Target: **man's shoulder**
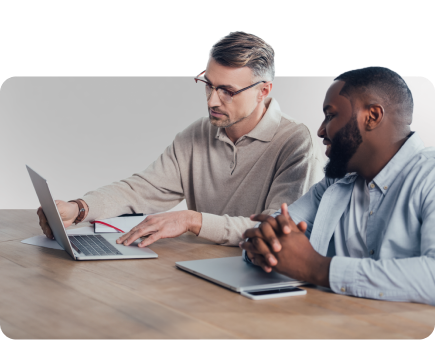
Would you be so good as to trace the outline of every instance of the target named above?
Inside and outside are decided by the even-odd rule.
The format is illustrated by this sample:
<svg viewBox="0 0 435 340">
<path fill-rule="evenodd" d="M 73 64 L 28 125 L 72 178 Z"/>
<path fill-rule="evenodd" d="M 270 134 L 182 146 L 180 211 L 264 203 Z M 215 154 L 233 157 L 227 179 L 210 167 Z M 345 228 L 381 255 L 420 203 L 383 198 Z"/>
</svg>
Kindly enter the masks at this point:
<svg viewBox="0 0 435 340">
<path fill-rule="evenodd" d="M 412 172 L 419 172 L 421 171 L 435 173 L 435 148 L 431 147 L 427 147 L 420 150 L 413 155 L 410 159 L 409 165 L 411 165 L 410 170 Z"/>
<path fill-rule="evenodd" d="M 274 137 L 276 143 L 282 144 L 282 151 L 285 152 L 285 150 L 292 153 L 299 151 L 315 157 L 321 159 L 321 150 L 314 132 L 309 129 L 305 124 L 288 115 L 281 112 L 281 119 L 280 124 Z"/>
<path fill-rule="evenodd" d="M 427 147 L 415 153 L 411 160 L 408 164 L 410 165 L 409 170 L 407 174 L 408 179 L 414 178 L 414 181 L 418 179 L 424 182 L 433 182 L 435 185 L 435 148 L 431 147 Z"/>
<path fill-rule="evenodd" d="M 290 140 L 294 139 L 295 140 L 302 139 L 306 140 L 307 139 L 312 141 L 314 136 L 313 132 L 303 123 L 286 114 L 281 112 L 281 121 L 277 131 L 277 134 L 285 136 Z"/>
<path fill-rule="evenodd" d="M 433 147 L 427 147 L 423 149 L 418 153 L 417 152 L 417 156 L 419 156 L 429 161 L 430 162 L 435 162 L 435 148 Z"/>
<path fill-rule="evenodd" d="M 187 127 L 183 130 L 177 134 L 175 140 L 181 142 L 186 141 L 190 141 L 198 139 L 203 139 L 203 138 L 207 139 L 212 134 L 216 134 L 217 128 L 210 124 L 208 117 L 201 117 L 193 122 Z"/>
</svg>

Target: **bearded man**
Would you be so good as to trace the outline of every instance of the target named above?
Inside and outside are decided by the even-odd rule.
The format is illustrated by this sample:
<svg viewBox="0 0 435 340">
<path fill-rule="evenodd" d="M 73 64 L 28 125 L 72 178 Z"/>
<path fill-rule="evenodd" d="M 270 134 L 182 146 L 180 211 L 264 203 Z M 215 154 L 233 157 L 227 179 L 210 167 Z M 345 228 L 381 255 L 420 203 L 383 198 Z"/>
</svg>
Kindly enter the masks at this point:
<svg viewBox="0 0 435 340">
<path fill-rule="evenodd" d="M 271 216 L 263 215 L 254 216 L 252 220 L 261 221 L 259 228 L 247 230 L 244 235 L 250 239 L 240 244 L 246 251 L 246 260 L 259 265 L 268 272 L 273 269 L 288 276 L 332 289 L 335 293 L 384 300 L 417 302 L 435 305 L 435 148 L 425 148 L 418 134 L 410 129 L 413 111 L 413 98 L 407 84 L 397 73 L 383 67 L 371 67 L 347 72 L 337 77 L 326 93 L 323 109 L 325 116 L 317 135 L 323 139 L 329 161 L 325 169 L 325 178 L 311 188 L 309 192 L 288 207 L 284 203 L 281 210 Z"/>
</svg>

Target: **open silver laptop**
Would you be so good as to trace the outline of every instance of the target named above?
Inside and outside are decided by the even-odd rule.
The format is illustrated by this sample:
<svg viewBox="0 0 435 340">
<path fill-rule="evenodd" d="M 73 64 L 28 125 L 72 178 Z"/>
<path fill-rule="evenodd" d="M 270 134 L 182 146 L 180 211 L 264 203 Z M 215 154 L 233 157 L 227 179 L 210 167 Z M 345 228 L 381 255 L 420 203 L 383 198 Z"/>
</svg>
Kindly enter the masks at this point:
<svg viewBox="0 0 435 340">
<path fill-rule="evenodd" d="M 176 266 L 181 269 L 225 287 L 237 292 L 278 288 L 303 285 L 307 283 L 305 282 L 293 279 L 275 272 L 267 273 L 263 271 L 260 267 L 250 264 L 244 261 L 241 256 L 236 257 L 231 257 L 210 259 L 189 261 L 176 262 Z"/>
<path fill-rule="evenodd" d="M 158 254 L 147 248 L 138 248 L 139 240 L 128 246 L 116 243 L 116 239 L 120 236 L 119 234 L 73 235 L 67 235 L 65 228 L 49 189 L 47 181 L 28 166 L 26 165 L 41 206 L 51 228 L 56 241 L 74 260 L 95 260 L 124 259 L 157 258 Z"/>
</svg>

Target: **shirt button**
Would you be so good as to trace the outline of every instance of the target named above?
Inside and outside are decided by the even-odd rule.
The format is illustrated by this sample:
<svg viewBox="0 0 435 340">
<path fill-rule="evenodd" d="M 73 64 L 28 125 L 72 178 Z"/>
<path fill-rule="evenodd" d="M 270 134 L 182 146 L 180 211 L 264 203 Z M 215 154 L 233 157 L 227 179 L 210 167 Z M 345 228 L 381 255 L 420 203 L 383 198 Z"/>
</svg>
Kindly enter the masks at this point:
<svg viewBox="0 0 435 340">
<path fill-rule="evenodd" d="M 347 291 L 346 290 L 345 287 L 341 287 L 340 291 L 341 290 L 343 292 Z"/>
<path fill-rule="evenodd" d="M 374 250 L 372 250 L 374 249 L 370 250 L 369 254 L 372 255 L 374 254 Z"/>
<path fill-rule="evenodd" d="M 388 189 L 388 186 L 385 186 L 383 187 L 385 191 L 386 190 Z"/>
<path fill-rule="evenodd" d="M 370 215 L 374 214 L 373 213 L 373 211 L 370 211 Z"/>
<path fill-rule="evenodd" d="M 384 295 L 381 291 L 379 294 L 379 297 L 382 297 Z"/>
<path fill-rule="evenodd" d="M 375 184 L 373 183 L 371 183 L 370 186 L 372 189 L 375 188 Z"/>
</svg>

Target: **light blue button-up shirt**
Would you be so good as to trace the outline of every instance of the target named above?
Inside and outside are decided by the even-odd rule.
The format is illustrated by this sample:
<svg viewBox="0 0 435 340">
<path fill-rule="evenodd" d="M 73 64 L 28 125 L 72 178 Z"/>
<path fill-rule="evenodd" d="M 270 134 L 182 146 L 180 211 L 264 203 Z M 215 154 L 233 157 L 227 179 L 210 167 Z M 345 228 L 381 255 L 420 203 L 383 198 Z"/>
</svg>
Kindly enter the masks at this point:
<svg viewBox="0 0 435 340">
<path fill-rule="evenodd" d="M 426 148 L 417 133 L 413 133 L 396 154 L 369 185 L 370 195 L 370 213 L 367 220 L 367 229 L 366 242 L 369 258 L 355 258 L 336 255 L 334 243 L 334 233 L 343 214 L 349 213 L 351 197 L 357 174 L 351 173 L 340 179 L 325 178 L 310 189 L 308 193 L 289 206 L 289 213 L 296 224 L 304 220 L 308 226 L 306 234 L 315 250 L 323 256 L 333 257 L 330 266 L 329 278 L 331 289 L 336 293 L 376 299 L 425 303 L 435 305 L 435 148 Z M 271 216 L 278 216 L 279 211 Z"/>
</svg>

